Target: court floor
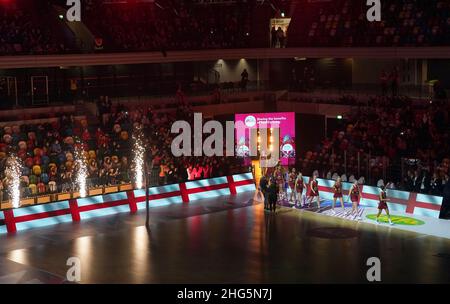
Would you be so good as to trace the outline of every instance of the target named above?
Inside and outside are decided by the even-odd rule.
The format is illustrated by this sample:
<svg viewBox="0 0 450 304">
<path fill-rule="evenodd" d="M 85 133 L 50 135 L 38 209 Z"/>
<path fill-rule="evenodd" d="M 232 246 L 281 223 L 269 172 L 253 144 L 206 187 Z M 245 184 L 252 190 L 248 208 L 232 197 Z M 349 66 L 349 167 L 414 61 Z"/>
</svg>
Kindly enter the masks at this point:
<svg viewBox="0 0 450 304">
<path fill-rule="evenodd" d="M 397 229 L 409 231 L 450 239 L 450 221 L 441 219 L 410 214 L 406 214 L 402 212 L 391 210 L 390 213 L 393 226 L 388 226 L 392 229 Z M 321 200 L 321 206 L 320 210 L 315 203 L 310 207 L 303 209 L 323 215 L 355 221 L 361 220 L 365 223 L 376 225 L 376 216 L 378 212 L 378 208 L 366 207 L 360 207 L 357 213 L 352 213 L 352 204 L 347 202 L 344 203 L 344 208 L 342 208 L 339 202 L 337 202 L 334 211 L 331 207 L 332 205 L 332 201 L 326 200 Z M 380 225 L 389 225 L 388 218 L 384 211 L 379 218 Z M 291 202 L 285 201 L 281 204 L 285 207 L 301 209 L 298 205 Z"/>
<path fill-rule="evenodd" d="M 63 283 L 68 269 L 66 262 L 69 257 L 78 257 L 81 262 L 81 283 L 351 283 L 366 282 L 367 262 L 368 257 L 379 257 L 381 262 L 381 280 L 386 283 L 450 283 L 450 239 L 437 237 L 406 230 L 396 229 L 387 225 L 374 225 L 368 222 L 359 222 L 291 208 L 280 208 L 275 215 L 265 212 L 262 205 L 252 201 L 253 193 L 244 193 L 237 196 L 228 196 L 198 201 L 190 204 L 155 208 L 150 210 L 150 231 L 145 228 L 145 211 L 135 215 L 123 214 L 94 219 L 85 222 L 62 224 L 46 228 L 26 231 L 13 235 L 0 237 L 0 283 Z"/>
</svg>

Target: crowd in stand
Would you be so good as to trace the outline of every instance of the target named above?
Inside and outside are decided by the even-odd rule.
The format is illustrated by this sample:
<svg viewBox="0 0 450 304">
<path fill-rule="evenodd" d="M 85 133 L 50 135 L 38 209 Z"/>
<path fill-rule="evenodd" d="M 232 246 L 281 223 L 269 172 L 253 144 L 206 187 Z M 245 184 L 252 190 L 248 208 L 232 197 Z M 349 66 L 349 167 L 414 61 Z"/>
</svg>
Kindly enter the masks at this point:
<svg viewBox="0 0 450 304">
<path fill-rule="evenodd" d="M 132 134 L 139 125 L 143 126 L 146 142 L 147 157 L 149 172 L 156 173 L 152 184 L 164 184 L 227 175 L 245 170 L 237 159 L 216 157 L 209 158 L 197 157 L 188 157 L 174 158 L 170 149 L 172 140 L 175 135 L 170 132 L 170 126 L 174 120 L 185 119 L 189 121 L 193 115 L 188 106 L 180 105 L 176 113 L 158 113 L 150 108 L 140 108 L 126 109 L 123 105 L 112 106 L 107 97 L 100 97 L 98 104 L 100 119 L 98 124 L 88 123 L 86 119 L 75 120 L 74 116 L 62 116 L 58 122 L 34 125 L 8 126 L 0 129 L 0 200 L 5 200 L 8 196 L 8 190 L 13 180 L 5 171 L 10 155 L 15 153 L 22 164 L 20 182 L 21 180 L 21 198 L 45 194 L 74 191 L 78 189 L 76 178 L 79 168 L 79 163 L 76 158 L 77 150 L 83 152 L 87 167 L 87 187 L 100 187 L 132 182 L 133 178 L 132 162 L 134 157 Z"/>
<path fill-rule="evenodd" d="M 422 46 L 445 45 L 450 44 L 450 35 L 447 29 L 450 25 L 450 11 L 448 1 L 439 0 L 421 1 L 415 1 L 411 0 L 399 1 L 390 0 L 382 2 L 382 22 L 368 22 L 366 16 L 367 8 L 364 4 L 358 5 L 349 0 L 336 0 L 325 2 L 316 3 L 317 8 L 310 9 L 311 15 L 309 24 L 304 24 L 306 29 L 300 36 L 297 43 L 318 46 Z"/>
<path fill-rule="evenodd" d="M 239 159 L 224 157 L 174 157 L 171 151 L 171 144 L 173 139 L 177 134 L 171 134 L 171 127 L 174 121 L 183 120 L 193 123 L 193 113 L 188 105 L 181 99 L 177 97 L 180 102 L 175 112 L 171 112 L 155 111 L 152 107 L 142 108 L 128 108 L 120 104 L 109 113 L 105 114 L 103 120 L 104 124 L 102 129 L 108 130 L 112 130 L 117 133 L 126 130 L 130 134 L 135 127 L 142 125 L 146 141 L 145 145 L 148 147 L 150 166 L 159 170 L 158 175 L 160 184 L 171 183 L 182 181 L 200 179 L 226 175 L 244 170 Z M 123 153 L 131 152 L 132 147 L 121 147 Z"/>
<path fill-rule="evenodd" d="M 51 29 L 42 23 L 36 21 L 36 16 L 33 17 L 33 10 L 27 10 L 0 5 L 0 55 L 29 54 L 51 54 L 63 52 L 66 50 L 63 42 L 56 39 L 53 34 Z"/>
<path fill-rule="evenodd" d="M 87 164 L 89 188 L 133 182 L 132 166 L 133 154 L 132 134 L 138 126 L 142 127 L 145 136 L 149 167 L 154 174 L 154 184 L 162 184 L 227 175 L 247 170 L 238 158 L 204 157 L 173 157 L 170 147 L 174 135 L 170 131 L 170 127 L 175 120 L 184 120 L 192 122 L 192 111 L 184 99 L 177 96 L 178 106 L 175 112 L 138 107 L 113 106 L 108 97 L 99 97 L 98 104 L 99 123 L 92 122 L 88 123 L 86 119 L 76 120 L 74 116 L 63 115 L 58 122 L 7 126 L 0 129 L 0 188 L 5 195 L 12 179 L 4 174 L 8 158 L 12 153 L 22 160 L 21 181 L 21 196 L 26 197 L 41 194 L 72 191 L 77 188 L 75 180 L 79 168 L 76 159 L 76 150 L 83 150 Z M 324 140 L 321 145 L 297 160 L 296 168 L 306 176 L 318 175 L 319 177 L 335 179 L 341 175 L 343 181 L 358 179 L 367 184 L 384 184 L 389 188 L 439 195 L 449 180 L 450 170 L 449 109 L 447 103 L 435 102 L 417 107 L 404 100 L 397 104 L 392 104 L 392 98 L 374 97 L 369 107 L 358 107 L 347 114 L 341 126 L 333 131 L 331 137 Z M 7 197 L 2 195 L 2 201 Z"/>
<path fill-rule="evenodd" d="M 372 98 L 369 107 L 359 107 L 348 113 L 346 122 L 333 132 L 331 137 L 325 139 L 317 149 L 308 152 L 298 161 L 298 165 L 304 174 L 309 175 L 316 170 L 320 177 L 329 178 L 336 174 L 347 173 L 345 179 L 349 176 L 359 177 L 365 176 L 366 181 L 375 184 L 379 182 L 389 186 L 411 191 L 436 194 L 441 193 L 444 185 L 449 182 L 450 168 L 450 127 L 449 107 L 448 103 L 435 102 L 419 107 L 413 107 L 410 102 L 403 101 L 396 106 L 391 103 L 392 99 L 383 97 Z"/>
<path fill-rule="evenodd" d="M 220 6 L 214 5 L 193 5 L 183 1 L 166 1 L 163 6 L 146 3 L 132 4 L 114 4 L 116 5 L 98 3 L 89 7 L 87 14 L 87 24 L 108 44 L 106 48 L 121 50 L 156 50 L 160 51 L 184 49 L 233 48 L 246 46 L 250 33 L 250 28 L 248 14 L 250 13 L 247 5 L 243 3 L 239 5 L 224 5 Z M 98 18 L 98 13 L 102 11 L 102 18 Z"/>
<path fill-rule="evenodd" d="M 265 31 L 254 27 L 256 23 L 266 27 L 270 20 L 261 20 L 257 23 L 251 20 L 263 6 L 255 5 L 255 1 L 237 1 L 231 4 L 222 5 L 218 4 L 200 5 L 187 1 L 176 0 L 148 3 L 107 3 L 92 0 L 83 2 L 82 21 L 94 35 L 99 45 L 92 46 L 92 51 L 100 50 L 109 51 L 141 51 L 146 50 L 167 52 L 166 50 L 256 47 L 268 47 L 267 36 L 271 37 L 272 47 L 317 46 L 423 46 L 450 45 L 450 10 L 448 1 L 436 0 L 418 2 L 412 0 L 398 1 L 392 0 L 382 1 L 382 22 L 368 22 L 366 18 L 367 7 L 365 4 L 357 5 L 349 0 L 310 2 L 293 11 L 291 25 L 285 33 L 279 28 Z M 46 11 L 46 14 L 36 13 L 28 1 L 15 5 L 0 3 L 0 54 L 44 53 L 49 54 L 68 52 L 77 52 L 77 46 L 73 45 L 77 37 L 61 36 L 56 33 L 68 32 L 66 22 L 57 23 L 57 15 L 50 5 L 57 4 L 64 7 L 65 1 L 52 0 L 47 3 L 43 1 L 39 9 Z M 53 18 L 58 26 L 50 26 L 48 21 Z M 278 11 L 272 10 L 273 16 L 277 16 Z M 289 43 L 285 40 L 289 36 Z"/>
</svg>

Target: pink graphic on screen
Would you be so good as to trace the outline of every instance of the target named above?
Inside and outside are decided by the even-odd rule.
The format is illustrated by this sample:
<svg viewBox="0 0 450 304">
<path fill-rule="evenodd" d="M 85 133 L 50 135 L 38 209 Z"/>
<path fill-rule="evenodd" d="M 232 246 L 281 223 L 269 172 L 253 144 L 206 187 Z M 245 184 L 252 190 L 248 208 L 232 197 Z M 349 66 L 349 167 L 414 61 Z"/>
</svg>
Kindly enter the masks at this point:
<svg viewBox="0 0 450 304">
<path fill-rule="evenodd" d="M 289 165 L 295 163 L 295 112 L 279 112 L 277 113 L 259 113 L 239 114 L 235 114 L 236 140 L 236 156 L 244 157 L 249 160 L 250 156 L 250 134 L 249 129 L 257 128 L 262 129 L 278 128 L 280 137 L 279 139 L 280 159 L 282 165 Z"/>
</svg>

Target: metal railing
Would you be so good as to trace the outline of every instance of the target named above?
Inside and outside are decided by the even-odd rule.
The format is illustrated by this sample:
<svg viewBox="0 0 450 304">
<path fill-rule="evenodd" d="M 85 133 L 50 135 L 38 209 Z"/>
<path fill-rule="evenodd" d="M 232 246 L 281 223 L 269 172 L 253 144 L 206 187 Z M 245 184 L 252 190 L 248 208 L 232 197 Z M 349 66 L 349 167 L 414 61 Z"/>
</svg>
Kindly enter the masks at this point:
<svg viewBox="0 0 450 304">
<path fill-rule="evenodd" d="M 370 106 L 372 97 L 382 96 L 381 86 L 374 84 L 357 84 L 342 86 L 335 84 L 328 84 L 306 89 L 299 84 L 294 85 L 288 81 L 278 86 L 269 81 L 249 81 L 245 89 L 241 85 L 240 81 L 215 83 L 172 79 L 163 80 L 158 78 L 141 75 L 132 76 L 119 76 L 87 77 L 77 81 L 77 91 L 71 91 L 68 81 L 64 82 L 48 77 L 48 98 L 50 105 L 74 103 L 81 101 L 95 101 L 100 95 L 125 100 L 129 99 L 174 97 L 178 83 L 182 85 L 183 91 L 187 97 L 206 96 L 215 96 L 219 87 L 222 97 L 245 92 L 266 91 L 286 91 L 289 93 L 279 100 L 297 101 L 315 103 L 357 105 Z M 16 106 L 25 107 L 33 106 L 30 91 L 29 80 L 17 79 L 17 94 L 13 96 L 7 95 L 5 89 L 0 98 L 3 108 L 12 108 Z M 398 92 L 398 96 L 407 96 L 412 99 L 427 100 L 433 98 L 433 88 L 428 85 L 401 85 Z M 385 96 L 391 97 L 389 90 Z"/>
</svg>

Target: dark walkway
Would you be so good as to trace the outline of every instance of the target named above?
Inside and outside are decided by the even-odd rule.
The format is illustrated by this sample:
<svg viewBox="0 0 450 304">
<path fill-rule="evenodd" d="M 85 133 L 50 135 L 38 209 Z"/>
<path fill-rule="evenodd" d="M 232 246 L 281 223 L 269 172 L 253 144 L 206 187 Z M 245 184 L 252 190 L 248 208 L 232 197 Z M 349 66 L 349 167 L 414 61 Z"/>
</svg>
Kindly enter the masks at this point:
<svg viewBox="0 0 450 304">
<path fill-rule="evenodd" d="M 82 283 L 275 283 L 366 282 L 367 258 L 373 256 L 381 257 L 382 282 L 405 282 L 413 283 L 450 282 L 450 240 L 368 224 L 354 222 L 297 210 L 284 208 L 276 215 L 265 214 L 261 205 L 249 202 L 253 194 L 248 193 L 233 197 L 224 197 L 195 202 L 190 204 L 151 209 L 151 233 L 143 226 L 146 212 L 133 216 L 126 214 L 97 219 L 79 224 L 63 224 L 49 228 L 23 232 L 18 235 L 0 238 L 0 282 L 61 282 L 67 271 L 66 260 L 72 256 L 80 257 Z"/>
</svg>

